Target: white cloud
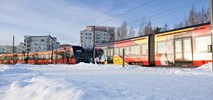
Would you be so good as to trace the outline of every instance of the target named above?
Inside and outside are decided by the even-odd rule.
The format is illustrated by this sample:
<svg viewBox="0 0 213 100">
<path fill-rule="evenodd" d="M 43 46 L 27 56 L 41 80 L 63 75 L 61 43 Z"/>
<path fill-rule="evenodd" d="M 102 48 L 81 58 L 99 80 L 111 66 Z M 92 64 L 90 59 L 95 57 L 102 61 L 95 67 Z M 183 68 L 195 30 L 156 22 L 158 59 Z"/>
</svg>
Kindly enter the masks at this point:
<svg viewBox="0 0 213 100">
<path fill-rule="evenodd" d="M 59 42 L 66 43 L 76 44 L 79 45 L 80 37 L 80 31 L 86 28 L 87 25 L 95 25 L 98 23 L 105 21 L 106 19 L 110 19 L 110 16 L 108 16 L 88 7 L 89 6 L 81 7 L 77 6 L 73 3 L 60 0 L 8 0 L 4 0 L 6 1 L 1 1 L 0 6 L 0 45 L 9 44 L 10 46 L 11 42 L 7 40 L 10 39 L 13 34 L 17 37 L 16 41 L 16 45 L 17 44 L 22 41 L 23 41 L 23 35 L 47 35 L 49 34 L 58 38 Z M 116 21 L 112 23 L 106 25 L 111 25 L 116 26 L 118 25 Z M 97 19 L 97 15 L 102 15 L 100 16 Z M 4 35 L 7 34 L 9 35 Z"/>
</svg>

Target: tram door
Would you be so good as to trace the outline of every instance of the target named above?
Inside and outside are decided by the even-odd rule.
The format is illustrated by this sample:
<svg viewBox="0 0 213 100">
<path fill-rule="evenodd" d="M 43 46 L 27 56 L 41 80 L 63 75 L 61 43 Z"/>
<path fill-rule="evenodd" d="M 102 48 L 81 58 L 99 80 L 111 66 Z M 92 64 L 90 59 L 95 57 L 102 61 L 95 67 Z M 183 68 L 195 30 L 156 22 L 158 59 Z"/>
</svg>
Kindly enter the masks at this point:
<svg viewBox="0 0 213 100">
<path fill-rule="evenodd" d="M 188 65 L 192 64 L 192 46 L 191 37 L 186 37 L 188 38 L 181 38 L 175 39 L 174 43 L 175 45 L 175 63 L 178 64 L 185 65 L 183 64 Z"/>
</svg>

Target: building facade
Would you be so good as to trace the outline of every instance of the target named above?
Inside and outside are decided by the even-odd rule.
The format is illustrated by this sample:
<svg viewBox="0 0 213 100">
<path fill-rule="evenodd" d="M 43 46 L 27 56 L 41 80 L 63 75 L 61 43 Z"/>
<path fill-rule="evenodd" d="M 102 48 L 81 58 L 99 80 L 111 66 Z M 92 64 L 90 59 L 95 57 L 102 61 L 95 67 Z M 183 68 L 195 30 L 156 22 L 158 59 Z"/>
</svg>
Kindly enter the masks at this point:
<svg viewBox="0 0 213 100">
<path fill-rule="evenodd" d="M 8 53 L 13 53 L 13 46 L 9 46 L 5 45 L 7 46 L 0 46 L 0 52 L 1 54 Z"/>
<path fill-rule="evenodd" d="M 58 49 L 60 45 L 60 44 L 61 43 L 57 42 L 57 38 L 53 37 L 49 35 L 45 36 L 24 36 L 25 51 L 28 52 L 41 51 L 45 51 L 54 49 Z"/>
<path fill-rule="evenodd" d="M 87 25 L 86 30 L 81 31 L 80 34 L 81 46 L 85 48 L 92 48 L 94 44 L 94 40 L 95 42 L 95 44 L 106 43 L 110 42 L 115 40 L 115 27 L 98 26 L 95 26 L 95 29 L 94 26 L 88 26 Z M 94 36 L 94 31 L 95 33 L 95 39 Z"/>
<path fill-rule="evenodd" d="M 0 46 L 0 54 L 9 53 L 13 53 L 13 46 L 10 46 L 6 45 L 4 46 Z M 25 50 L 24 43 L 20 43 L 19 45 L 15 46 L 14 47 L 14 53 L 21 53 Z"/>
</svg>

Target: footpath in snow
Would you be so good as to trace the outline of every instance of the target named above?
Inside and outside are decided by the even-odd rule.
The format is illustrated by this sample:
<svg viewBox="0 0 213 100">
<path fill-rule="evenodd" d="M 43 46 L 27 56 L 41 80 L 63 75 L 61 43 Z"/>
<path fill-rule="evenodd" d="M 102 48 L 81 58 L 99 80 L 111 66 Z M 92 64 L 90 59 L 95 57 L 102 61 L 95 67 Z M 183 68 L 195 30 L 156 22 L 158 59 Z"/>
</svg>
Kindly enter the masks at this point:
<svg viewBox="0 0 213 100">
<path fill-rule="evenodd" d="M 119 65 L 101 65 L 87 64 L 82 63 L 74 65 L 24 65 L 20 64 L 12 65 L 0 65 L 0 96 L 1 100 L 109 100 L 113 99 L 120 100 L 156 100 L 160 99 L 167 100 L 178 100 L 182 99 L 191 100 L 212 100 L 213 96 L 213 72 L 211 68 L 212 64 L 209 63 L 198 68 L 172 68 L 146 67 L 132 66 L 122 67 Z"/>
</svg>

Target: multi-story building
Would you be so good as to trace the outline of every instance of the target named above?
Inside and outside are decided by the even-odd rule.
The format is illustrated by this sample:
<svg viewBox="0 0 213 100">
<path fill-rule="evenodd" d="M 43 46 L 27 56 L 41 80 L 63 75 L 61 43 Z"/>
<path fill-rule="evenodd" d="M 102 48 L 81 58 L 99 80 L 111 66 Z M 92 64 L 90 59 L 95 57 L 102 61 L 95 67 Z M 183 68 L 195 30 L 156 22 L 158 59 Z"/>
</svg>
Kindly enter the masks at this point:
<svg viewBox="0 0 213 100">
<path fill-rule="evenodd" d="M 13 46 L 11 46 L 5 45 L 7 46 L 0 46 L 0 54 L 5 53 L 13 53 Z M 24 43 L 20 43 L 19 45 L 15 46 L 14 47 L 14 53 L 22 53 L 25 49 L 24 50 L 25 46 L 24 48 Z"/>
<path fill-rule="evenodd" d="M 86 30 L 81 31 L 80 34 L 81 46 L 85 48 L 89 48 L 93 47 L 94 43 L 95 40 L 95 44 L 105 43 L 110 42 L 115 40 L 115 27 L 111 27 L 99 26 L 95 26 L 95 27 L 94 29 L 94 26 L 88 26 L 87 25 Z M 95 39 L 94 36 L 94 31 L 95 33 Z M 93 30 L 95 29 L 95 31 Z"/>
<path fill-rule="evenodd" d="M 24 43 L 21 42 L 18 46 L 15 46 L 15 52 L 18 53 L 23 53 L 25 51 L 25 47 Z"/>
<path fill-rule="evenodd" d="M 54 49 L 58 49 L 60 45 L 60 44 L 61 43 L 57 42 L 57 38 L 53 37 L 49 35 L 45 36 L 24 36 L 25 51 L 29 52 L 40 51 L 45 51 Z"/>
<path fill-rule="evenodd" d="M 6 53 L 13 53 L 13 47 L 11 46 L 0 46 L 0 52 L 1 54 Z"/>
</svg>

